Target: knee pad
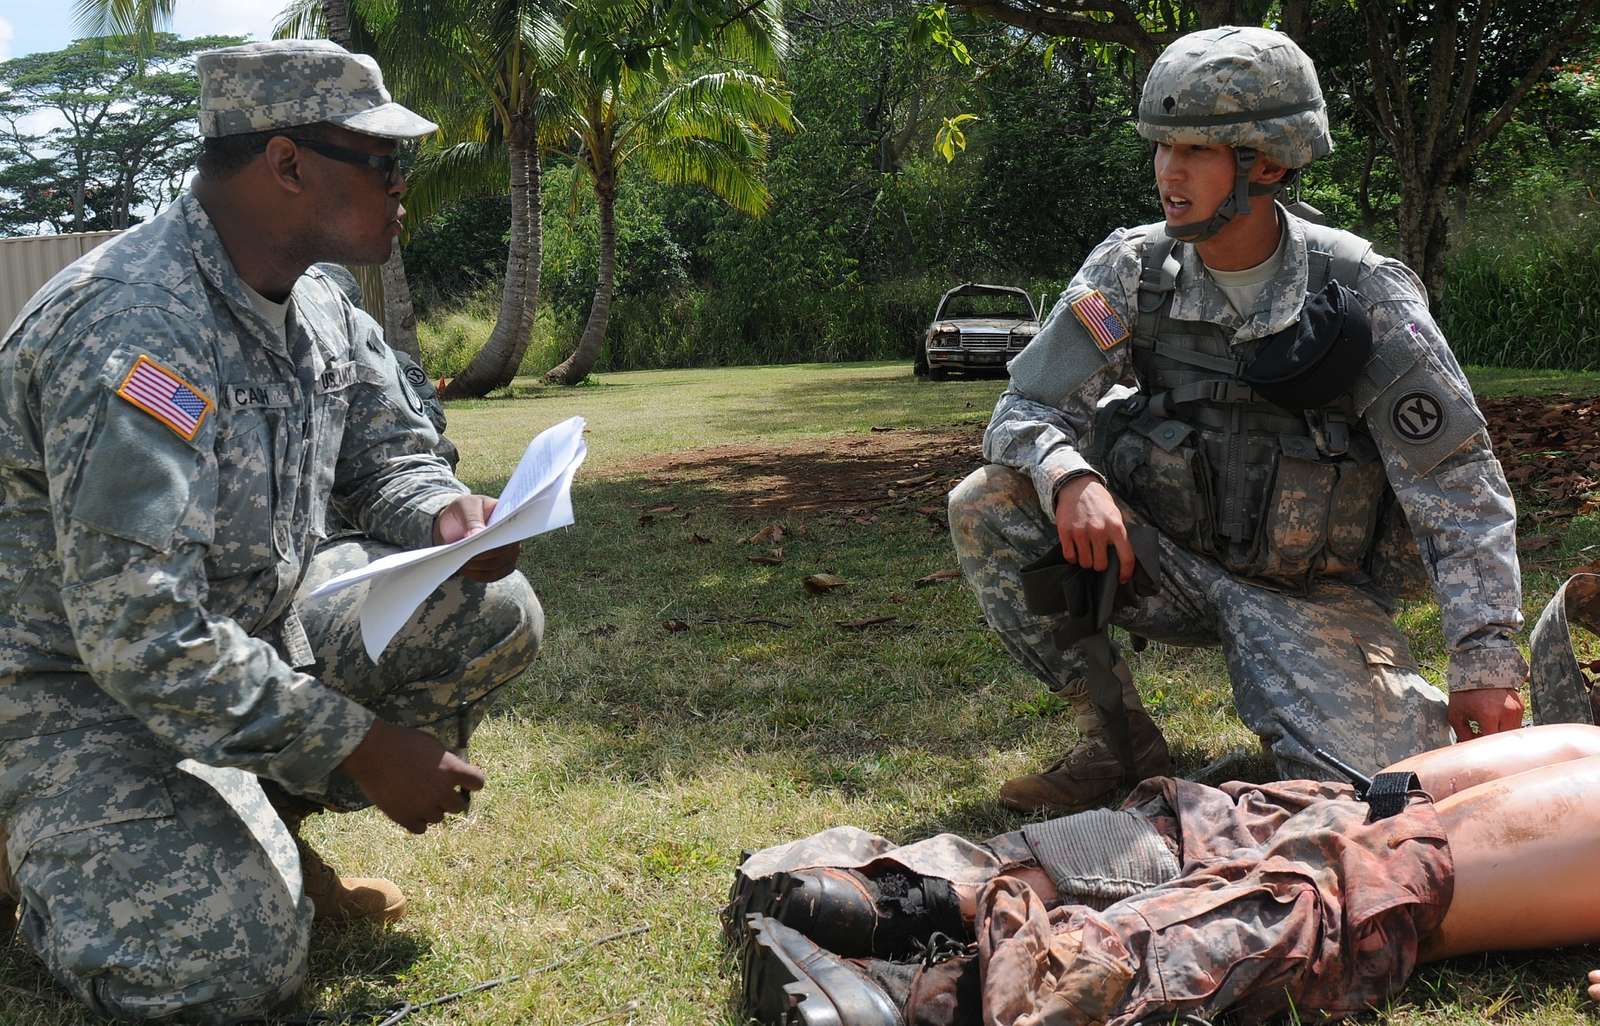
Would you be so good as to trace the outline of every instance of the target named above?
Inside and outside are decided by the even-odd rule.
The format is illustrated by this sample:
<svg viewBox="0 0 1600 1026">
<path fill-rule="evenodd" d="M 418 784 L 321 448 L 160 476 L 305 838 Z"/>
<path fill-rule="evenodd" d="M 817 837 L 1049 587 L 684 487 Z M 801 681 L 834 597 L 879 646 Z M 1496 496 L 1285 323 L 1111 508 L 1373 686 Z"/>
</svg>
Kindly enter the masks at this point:
<svg viewBox="0 0 1600 1026">
<path fill-rule="evenodd" d="M 1097 809 L 1022 827 L 1021 834 L 1040 865 L 1055 884 L 1063 903 L 1085 905 L 1097 910 L 1176 878 L 1181 866 L 1165 840 L 1144 817 L 1129 811 Z"/>
</svg>

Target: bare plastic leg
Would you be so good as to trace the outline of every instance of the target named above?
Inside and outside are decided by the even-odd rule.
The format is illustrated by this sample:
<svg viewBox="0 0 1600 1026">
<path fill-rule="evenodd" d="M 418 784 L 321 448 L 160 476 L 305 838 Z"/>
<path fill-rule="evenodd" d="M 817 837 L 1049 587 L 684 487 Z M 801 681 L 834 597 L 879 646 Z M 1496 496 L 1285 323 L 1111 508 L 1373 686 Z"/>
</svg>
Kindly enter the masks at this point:
<svg viewBox="0 0 1600 1026">
<path fill-rule="evenodd" d="M 1600 755 L 1600 727 L 1584 724 L 1551 724 L 1529 727 L 1495 734 L 1425 752 L 1391 765 L 1387 770 L 1417 773 L 1425 790 L 1438 801 L 1477 785 L 1543 766 Z"/>
<path fill-rule="evenodd" d="M 1551 947 L 1600 940 L 1600 888 L 1594 887 L 1594 868 L 1600 858 L 1600 757 L 1589 757 L 1535 768 L 1470 787 L 1440 801 L 1437 806 L 1455 862 L 1455 894 L 1440 928 L 1424 945 L 1424 961 L 1481 951 Z"/>
</svg>

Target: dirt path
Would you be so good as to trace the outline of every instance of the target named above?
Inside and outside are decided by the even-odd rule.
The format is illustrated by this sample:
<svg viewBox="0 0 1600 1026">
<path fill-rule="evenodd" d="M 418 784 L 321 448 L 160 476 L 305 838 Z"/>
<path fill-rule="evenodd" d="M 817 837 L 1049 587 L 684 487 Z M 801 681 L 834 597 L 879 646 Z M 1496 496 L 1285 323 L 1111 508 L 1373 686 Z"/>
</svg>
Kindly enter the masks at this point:
<svg viewBox="0 0 1600 1026">
<path fill-rule="evenodd" d="M 748 518 L 821 514 L 859 515 L 888 506 L 906 506 L 933 516 L 952 487 L 982 462 L 980 426 L 936 430 L 875 429 L 868 433 L 815 439 L 779 446 L 748 444 L 714 446 L 648 458 L 620 469 L 627 475 L 642 474 L 651 484 L 695 483 L 718 495 L 725 510 Z M 1600 399 L 1541 396 L 1485 399 L 1481 403 L 1497 450 L 1522 511 L 1524 548 L 1542 548 L 1536 539 L 1563 520 L 1600 506 L 1592 496 L 1600 486 Z"/>
</svg>

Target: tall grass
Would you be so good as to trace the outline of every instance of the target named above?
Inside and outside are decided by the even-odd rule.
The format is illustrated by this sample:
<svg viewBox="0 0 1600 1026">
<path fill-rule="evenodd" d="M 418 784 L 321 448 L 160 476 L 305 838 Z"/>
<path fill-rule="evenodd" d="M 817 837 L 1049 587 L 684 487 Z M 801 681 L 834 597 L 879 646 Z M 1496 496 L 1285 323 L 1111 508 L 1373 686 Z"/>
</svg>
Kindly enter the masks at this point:
<svg viewBox="0 0 1600 1026">
<path fill-rule="evenodd" d="M 1448 260 L 1440 323 L 1461 362 L 1508 367 L 1589 370 L 1600 368 L 1600 205 L 1590 202 L 1559 205 L 1538 225 L 1481 225 L 1460 241 Z"/>
</svg>

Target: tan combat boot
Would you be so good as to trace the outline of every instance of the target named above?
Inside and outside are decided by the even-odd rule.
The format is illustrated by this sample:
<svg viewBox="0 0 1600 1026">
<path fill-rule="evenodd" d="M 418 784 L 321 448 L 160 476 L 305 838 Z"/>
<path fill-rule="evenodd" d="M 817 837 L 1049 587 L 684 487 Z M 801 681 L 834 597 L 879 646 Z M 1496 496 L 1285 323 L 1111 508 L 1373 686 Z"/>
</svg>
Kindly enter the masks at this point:
<svg viewBox="0 0 1600 1026">
<path fill-rule="evenodd" d="M 1090 709 L 1090 717 L 1078 716 L 1080 727 L 1086 727 L 1083 739 L 1060 759 L 1043 771 L 1022 776 L 1005 782 L 999 792 L 1000 803 L 1018 811 L 1066 814 L 1103 803 L 1112 797 L 1123 784 L 1122 766 L 1108 746 L 1099 739 L 1099 723 Z M 1135 761 L 1134 781 L 1171 773 L 1171 761 L 1167 745 L 1158 727 L 1143 708 L 1131 708 L 1128 713 L 1131 740 Z"/>
<path fill-rule="evenodd" d="M 316 925 L 340 927 L 363 923 L 386 924 L 398 921 L 406 911 L 407 901 L 400 889 L 391 881 L 382 878 L 342 877 L 301 837 L 303 822 L 307 816 L 324 810 L 316 804 L 288 793 L 263 781 L 268 797 L 295 841 L 300 858 L 304 891 L 314 904 Z"/>
</svg>

